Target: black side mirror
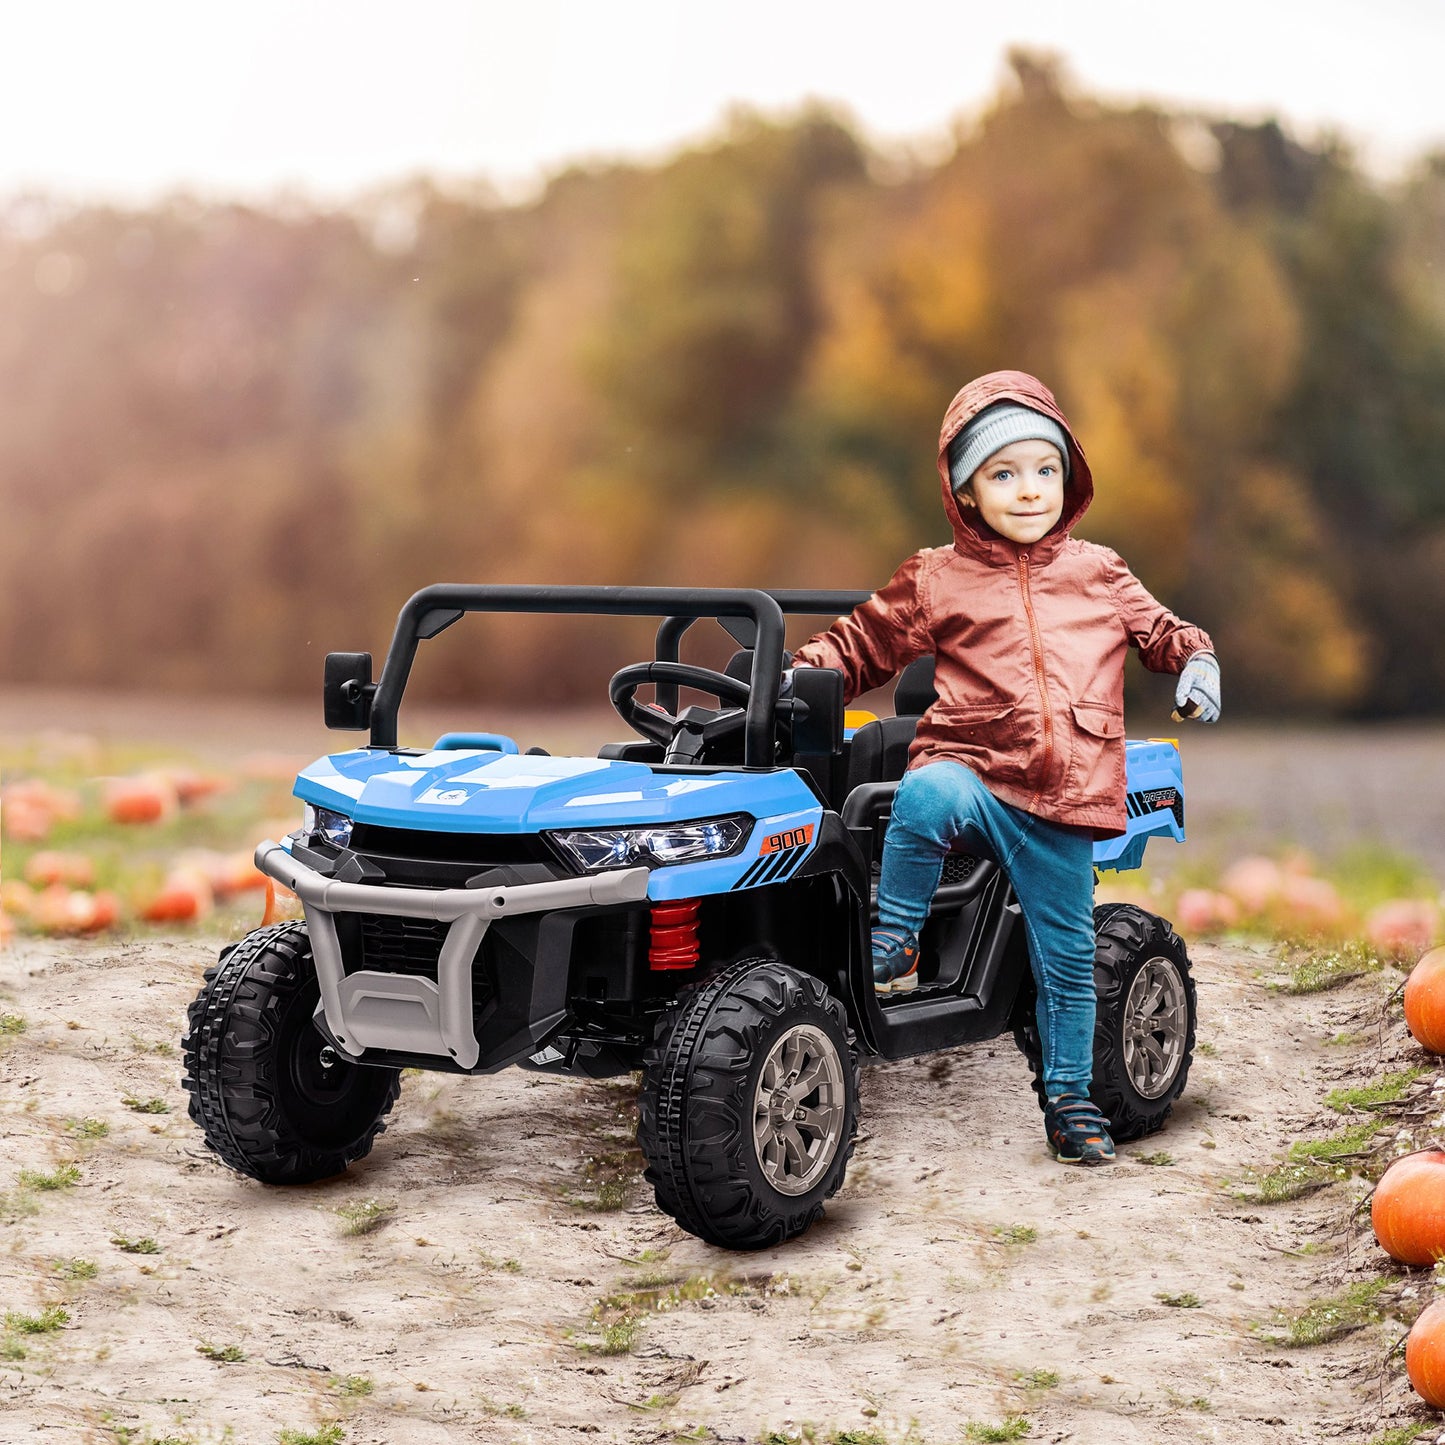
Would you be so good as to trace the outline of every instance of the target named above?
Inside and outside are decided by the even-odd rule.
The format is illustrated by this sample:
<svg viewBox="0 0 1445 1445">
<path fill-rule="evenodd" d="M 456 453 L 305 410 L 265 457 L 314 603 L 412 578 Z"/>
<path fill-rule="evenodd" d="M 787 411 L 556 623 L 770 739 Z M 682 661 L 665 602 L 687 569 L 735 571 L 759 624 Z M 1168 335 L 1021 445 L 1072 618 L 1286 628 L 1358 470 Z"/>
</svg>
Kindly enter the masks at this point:
<svg viewBox="0 0 1445 1445">
<path fill-rule="evenodd" d="M 326 655 L 323 694 L 325 724 L 328 728 L 364 731 L 369 729 L 372 701 L 376 688 L 371 679 L 372 658 L 370 653 L 353 653 L 333 652 Z"/>
</svg>

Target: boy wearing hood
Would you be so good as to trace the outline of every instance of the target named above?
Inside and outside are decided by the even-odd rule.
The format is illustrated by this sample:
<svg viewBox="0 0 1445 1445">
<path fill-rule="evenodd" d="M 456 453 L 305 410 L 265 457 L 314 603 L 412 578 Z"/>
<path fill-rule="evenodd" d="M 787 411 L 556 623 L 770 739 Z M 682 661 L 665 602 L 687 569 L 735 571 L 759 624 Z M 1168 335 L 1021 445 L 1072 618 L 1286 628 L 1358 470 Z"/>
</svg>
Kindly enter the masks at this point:
<svg viewBox="0 0 1445 1445">
<path fill-rule="evenodd" d="M 1024 372 L 996 372 L 966 384 L 946 411 L 937 452 L 943 503 L 954 532 L 953 546 L 923 549 L 906 560 L 882 590 L 796 651 L 793 664 L 840 669 L 848 701 L 882 684 L 917 656 L 934 655 L 937 699 L 920 720 L 885 840 L 873 950 L 875 987 L 883 993 L 917 987 L 918 939 L 948 850 L 955 842 L 991 853 L 1007 872 L 1021 907 L 1037 991 L 1049 1145 L 1060 1162 L 1098 1164 L 1115 1157 L 1107 1121 L 1089 1099 L 1095 1012 L 1092 842 L 1124 832 L 1126 824 L 1123 683 L 1126 648 L 1135 646 L 1148 669 L 1180 674 L 1175 705 L 1206 723 L 1219 718 L 1219 670 L 1208 635 L 1169 612 L 1148 593 L 1114 551 L 1069 535 L 1094 495 L 1086 456 L 1048 388 Z"/>
</svg>

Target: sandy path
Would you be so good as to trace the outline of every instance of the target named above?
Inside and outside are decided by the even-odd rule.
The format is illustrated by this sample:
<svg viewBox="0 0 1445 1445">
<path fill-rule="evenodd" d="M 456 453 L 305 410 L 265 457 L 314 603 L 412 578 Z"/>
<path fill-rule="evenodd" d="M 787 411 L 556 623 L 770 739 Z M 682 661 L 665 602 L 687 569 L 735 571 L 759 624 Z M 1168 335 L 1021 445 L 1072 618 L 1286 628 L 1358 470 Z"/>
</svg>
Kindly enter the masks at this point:
<svg viewBox="0 0 1445 1445">
<path fill-rule="evenodd" d="M 1080 1442 L 1315 1441 L 1326 1433 L 1368 1438 L 1380 1341 L 1372 1331 L 1317 1350 L 1283 1352 L 1250 1332 L 1276 1308 L 1340 1287 L 1349 1264 L 1334 1246 L 1353 1195 L 1340 1187 L 1297 1205 L 1258 1210 L 1236 1204 L 1219 1186 L 1323 1121 L 1318 1102 L 1347 1060 L 1324 1040 L 1378 1006 L 1385 979 L 1303 999 L 1270 993 L 1256 975 L 1270 960 L 1237 948 L 1195 946 L 1203 1031 L 1218 1053 L 1197 1059 L 1189 1093 L 1167 1131 L 1128 1154 L 1167 1150 L 1176 1162 L 1080 1173 L 1050 1163 L 1022 1061 L 1009 1042 L 864 1071 L 864 1135 L 846 1186 L 822 1225 L 796 1244 L 752 1256 L 725 1255 L 678 1231 L 636 1187 L 625 1210 L 586 1210 L 586 1160 L 626 1151 L 627 1099 L 619 1090 L 512 1071 L 488 1080 L 408 1076 L 393 1124 L 369 1159 L 340 1181 L 282 1193 L 238 1178 L 204 1153 L 178 1081 L 180 1019 L 214 944 L 178 940 L 116 945 L 22 941 L 0 957 L 0 1009 L 26 1018 L 27 1031 L 0 1040 L 0 1191 L 10 1191 L 0 1254 L 0 1297 L 8 1311 L 64 1302 L 71 1320 L 59 1333 L 23 1337 L 27 1359 L 0 1361 L 0 1441 L 156 1440 L 274 1442 L 280 1432 L 341 1420 L 347 1442 L 557 1441 L 588 1434 L 604 1441 L 761 1440 L 770 1430 L 871 1431 L 887 1441 L 958 1442 L 968 1423 L 1026 1414 L 1035 1440 Z M 643 1318 L 631 1353 L 598 1353 L 607 1296 L 641 1288 L 674 1303 Z M 15 1209 L 17 1173 L 79 1161 L 78 1185 L 30 1195 L 36 1213 Z M 392 1221 L 363 1237 L 344 1236 L 336 1208 L 368 1198 L 395 1206 Z M 66 1282 L 55 1263 L 79 1257 L 99 1266 L 94 1278 Z M 79 1140 L 67 1120 L 104 1120 L 108 1136 Z M 117 1238 L 155 1240 L 159 1254 L 122 1253 Z M 136 1113 L 121 1102 L 162 1098 L 170 1113 Z M 235 1364 L 203 1358 L 198 1345 L 244 1353 Z M 1018 1376 L 1051 1370 L 1059 1382 L 1030 1389 Z M 370 1394 L 343 1394 L 345 1377 L 367 1377 Z M 1197 1296 L 1197 1309 L 1166 1306 L 1162 1294 Z M 1010 1244 L 999 1232 L 1020 1226 L 1037 1232 Z"/>
</svg>

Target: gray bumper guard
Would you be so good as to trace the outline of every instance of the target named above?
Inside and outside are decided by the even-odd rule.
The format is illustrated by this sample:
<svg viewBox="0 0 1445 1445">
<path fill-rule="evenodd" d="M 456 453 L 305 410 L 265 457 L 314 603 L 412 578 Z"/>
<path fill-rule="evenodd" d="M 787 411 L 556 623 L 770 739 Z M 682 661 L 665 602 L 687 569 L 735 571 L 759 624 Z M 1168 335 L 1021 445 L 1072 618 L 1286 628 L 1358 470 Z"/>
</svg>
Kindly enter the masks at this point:
<svg viewBox="0 0 1445 1445">
<path fill-rule="evenodd" d="M 649 874 L 646 868 L 620 870 L 587 877 L 493 887 L 431 889 L 347 883 L 328 878 L 294 859 L 281 844 L 267 839 L 255 849 L 256 868 L 298 895 L 303 905 L 326 1024 L 339 1049 L 354 1060 L 368 1047 L 439 1056 L 470 1070 L 481 1054 L 473 1023 L 472 963 L 492 918 L 601 904 L 638 901 L 646 898 Z M 436 984 L 423 977 L 374 971 L 345 972 L 333 914 L 339 912 L 366 912 L 440 921 L 450 925 L 439 955 Z"/>
</svg>

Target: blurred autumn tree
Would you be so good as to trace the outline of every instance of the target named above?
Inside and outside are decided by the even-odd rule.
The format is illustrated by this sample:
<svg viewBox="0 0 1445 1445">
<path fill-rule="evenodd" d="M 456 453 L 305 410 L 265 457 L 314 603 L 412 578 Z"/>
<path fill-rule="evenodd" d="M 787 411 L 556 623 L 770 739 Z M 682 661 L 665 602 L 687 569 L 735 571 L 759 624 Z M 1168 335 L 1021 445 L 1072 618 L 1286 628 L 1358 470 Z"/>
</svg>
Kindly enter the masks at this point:
<svg viewBox="0 0 1445 1445">
<path fill-rule="evenodd" d="M 738 112 L 712 141 L 657 166 L 567 171 L 524 207 L 420 184 L 380 192 L 339 213 L 171 202 L 141 213 L 13 201 L 0 215 L 0 668 L 10 681 L 212 689 L 310 690 L 326 649 L 383 645 L 397 606 L 417 586 L 439 579 L 862 586 L 877 584 L 913 548 L 946 541 L 933 454 L 941 410 L 964 379 L 1001 366 L 1034 370 L 1053 385 L 1088 449 L 1099 491 L 1079 533 L 1117 547 L 1160 597 L 1213 632 L 1225 661 L 1232 714 L 1422 715 L 1445 709 L 1445 270 L 1445 156 L 1426 157 L 1402 185 L 1382 189 L 1336 144 L 1305 148 L 1278 128 L 1104 104 L 1074 92 L 1049 58 L 1017 54 L 1001 92 L 940 161 L 902 166 L 872 156 L 840 116 L 817 108 L 784 121 Z M 608 672 L 647 645 L 648 628 L 518 617 L 435 645 L 446 664 L 422 676 L 432 694 L 595 699 Z"/>
</svg>

